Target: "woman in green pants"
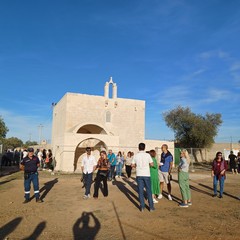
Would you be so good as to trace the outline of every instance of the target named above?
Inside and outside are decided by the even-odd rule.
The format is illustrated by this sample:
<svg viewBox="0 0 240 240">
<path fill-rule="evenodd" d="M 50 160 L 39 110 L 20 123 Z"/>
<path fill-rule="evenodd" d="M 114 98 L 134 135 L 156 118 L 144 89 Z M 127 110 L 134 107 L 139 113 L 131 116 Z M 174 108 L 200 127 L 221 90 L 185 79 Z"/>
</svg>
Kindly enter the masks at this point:
<svg viewBox="0 0 240 240">
<path fill-rule="evenodd" d="M 183 149 L 181 152 L 180 165 L 179 163 L 178 170 L 178 181 L 182 197 L 182 203 L 179 204 L 180 207 L 187 207 L 190 205 L 192 205 L 191 198 L 191 194 L 189 184 L 189 170 L 190 158 L 186 149 Z"/>
</svg>

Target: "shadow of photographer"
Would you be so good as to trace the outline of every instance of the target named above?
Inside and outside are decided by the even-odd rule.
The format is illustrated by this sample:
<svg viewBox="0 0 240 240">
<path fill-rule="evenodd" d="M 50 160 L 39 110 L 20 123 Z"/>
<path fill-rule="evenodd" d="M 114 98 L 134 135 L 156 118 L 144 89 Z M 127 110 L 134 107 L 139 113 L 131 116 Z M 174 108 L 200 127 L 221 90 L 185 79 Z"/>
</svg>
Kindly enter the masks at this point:
<svg viewBox="0 0 240 240">
<path fill-rule="evenodd" d="M 95 239 L 95 238 L 101 227 L 101 225 L 99 221 L 96 217 L 92 212 L 83 212 L 81 217 L 76 221 L 73 227 L 73 230 L 74 240 Z M 91 220 L 92 219 L 94 223 L 92 227 L 90 224 Z"/>
</svg>

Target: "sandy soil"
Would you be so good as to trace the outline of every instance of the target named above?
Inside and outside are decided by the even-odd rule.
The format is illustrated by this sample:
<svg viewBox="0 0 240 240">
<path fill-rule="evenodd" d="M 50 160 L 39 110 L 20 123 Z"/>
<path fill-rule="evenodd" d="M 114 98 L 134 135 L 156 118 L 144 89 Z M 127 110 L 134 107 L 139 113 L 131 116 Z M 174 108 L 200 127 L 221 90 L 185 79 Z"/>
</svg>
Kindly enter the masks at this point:
<svg viewBox="0 0 240 240">
<path fill-rule="evenodd" d="M 133 181 L 123 178 L 113 182 L 109 182 L 109 197 L 105 198 L 100 194 L 98 201 L 92 198 L 88 200 L 83 200 L 82 198 L 84 191 L 80 179 L 80 175 L 56 175 L 52 176 L 48 173 L 40 172 L 40 181 L 41 195 L 44 199 L 44 203 L 36 203 L 34 199 L 29 204 L 22 204 L 23 199 L 23 174 L 19 172 L 11 175 L 0 178 L 0 210 L 1 214 L 0 219 L 0 239 L 84 239 L 172 239 L 240 239 L 240 201 L 235 197 L 240 195 L 240 175 L 236 175 L 228 174 L 225 184 L 225 194 L 223 199 L 216 198 L 212 198 L 212 181 L 209 171 L 199 171 L 191 174 L 191 182 L 193 206 L 187 208 L 179 208 L 178 203 L 181 197 L 178 185 L 175 180 L 172 182 L 174 201 L 168 201 L 165 197 L 155 205 L 157 211 L 151 212 L 145 210 L 142 214 L 138 209 L 138 201 L 137 188 Z M 176 181 L 177 177 L 175 173 L 173 176 Z"/>
</svg>

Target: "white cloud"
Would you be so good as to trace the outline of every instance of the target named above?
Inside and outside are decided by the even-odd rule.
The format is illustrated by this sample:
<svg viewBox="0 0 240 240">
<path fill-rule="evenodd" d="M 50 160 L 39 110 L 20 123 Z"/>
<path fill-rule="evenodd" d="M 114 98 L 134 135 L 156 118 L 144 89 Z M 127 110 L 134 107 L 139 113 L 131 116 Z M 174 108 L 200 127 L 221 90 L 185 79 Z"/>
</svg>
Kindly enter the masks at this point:
<svg viewBox="0 0 240 240">
<path fill-rule="evenodd" d="M 169 106 L 186 105 L 188 105 L 191 92 L 188 86 L 174 86 L 168 88 L 163 91 L 152 96 L 153 101 L 157 103 Z"/>
<path fill-rule="evenodd" d="M 201 100 L 202 103 L 211 103 L 220 101 L 228 99 L 230 99 L 230 96 L 233 94 L 229 91 L 220 89 L 210 89 L 206 91 L 206 95 L 209 97 L 206 98 Z"/>
<path fill-rule="evenodd" d="M 208 60 L 208 59 L 216 57 L 224 60 L 228 60 L 231 59 L 230 54 L 227 52 L 220 50 L 209 50 L 211 51 L 206 51 L 199 54 L 199 57 L 202 59 Z"/>
</svg>

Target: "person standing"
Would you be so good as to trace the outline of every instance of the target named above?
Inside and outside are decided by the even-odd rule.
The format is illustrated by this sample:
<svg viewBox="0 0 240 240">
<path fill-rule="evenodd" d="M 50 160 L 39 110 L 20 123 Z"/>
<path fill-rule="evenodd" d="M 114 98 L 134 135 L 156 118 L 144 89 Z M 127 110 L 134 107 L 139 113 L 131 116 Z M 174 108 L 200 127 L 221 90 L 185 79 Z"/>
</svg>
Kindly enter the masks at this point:
<svg viewBox="0 0 240 240">
<path fill-rule="evenodd" d="M 110 181 L 115 178 L 114 174 L 115 176 L 116 161 L 116 157 L 114 153 L 113 153 L 111 149 L 109 151 L 109 155 L 108 153 L 107 157 L 110 163 L 111 167 L 109 173 L 108 180 Z"/>
<path fill-rule="evenodd" d="M 127 154 L 125 165 L 127 176 L 129 178 L 131 177 L 132 165 L 131 167 L 132 162 L 132 158 L 133 160 L 131 152 L 129 151 Z"/>
<path fill-rule="evenodd" d="M 227 164 L 225 160 L 223 159 L 222 154 L 221 152 L 217 152 L 216 156 L 212 164 L 212 168 L 213 186 L 214 192 L 213 197 L 216 197 L 217 195 L 217 190 L 218 180 L 220 184 L 220 191 L 219 198 L 223 198 L 224 184 L 224 183 L 226 176 Z"/>
<path fill-rule="evenodd" d="M 122 169 L 124 161 L 124 157 L 122 155 L 121 151 L 119 151 L 116 158 L 117 159 L 116 170 L 116 176 L 119 178 L 121 178 L 122 173 Z"/>
<path fill-rule="evenodd" d="M 178 181 L 182 198 L 182 203 L 179 204 L 180 207 L 187 207 L 191 205 L 192 205 L 191 198 L 191 193 L 189 183 L 189 170 L 190 158 L 187 150 L 185 149 L 184 148 L 181 152 L 181 156 L 180 161 L 178 168 Z"/>
<path fill-rule="evenodd" d="M 39 185 L 38 172 L 37 170 L 40 164 L 40 163 L 39 159 L 35 156 L 34 155 L 34 149 L 32 148 L 28 148 L 28 155 L 20 161 L 20 169 L 23 170 L 24 170 L 24 181 L 25 199 L 24 204 L 29 202 L 30 200 L 30 195 L 31 181 L 33 184 L 34 189 L 34 193 L 36 200 L 36 202 L 39 203 L 43 202 L 40 198 Z"/>
<path fill-rule="evenodd" d="M 110 167 L 110 163 L 107 157 L 106 151 L 101 151 L 100 153 L 100 157 L 97 163 L 97 165 L 96 167 L 98 170 L 96 178 L 94 192 L 93 196 L 96 200 L 98 198 L 98 194 L 101 182 L 103 182 L 103 193 L 104 197 L 107 197 L 108 195 L 108 188 L 107 181 L 108 171 Z"/>
<path fill-rule="evenodd" d="M 158 167 L 156 158 L 156 154 L 155 150 L 150 150 L 150 155 L 152 158 L 153 162 L 153 166 L 150 167 L 151 184 L 151 188 L 153 200 L 153 203 L 157 203 L 159 202 L 155 199 L 156 195 L 159 195 L 160 191 L 159 181 L 158 174 Z"/>
<path fill-rule="evenodd" d="M 238 169 L 238 173 L 240 173 L 240 152 L 238 152 L 237 157 L 237 161 Z"/>
<path fill-rule="evenodd" d="M 43 153 L 41 148 L 37 154 L 38 160 L 39 158 L 40 163 L 39 167 L 42 169 L 44 164 L 43 161 Z"/>
<path fill-rule="evenodd" d="M 168 198 L 171 202 L 172 199 L 171 194 L 171 186 L 170 179 L 173 162 L 173 158 L 172 154 L 168 151 L 168 146 L 167 144 L 163 144 L 161 148 L 162 152 L 161 157 L 158 174 L 159 172 L 160 188 L 160 193 L 158 197 L 158 199 L 162 199 L 162 194 L 164 187 L 164 183 L 167 184 L 168 194 Z"/>
<path fill-rule="evenodd" d="M 238 173 L 236 165 L 237 157 L 233 152 L 234 151 L 230 151 L 230 155 L 228 156 L 230 168 L 230 172 L 231 170 L 233 174 L 236 173 L 234 174 L 238 174 Z"/>
<path fill-rule="evenodd" d="M 140 204 L 140 211 L 143 212 L 145 207 L 144 196 L 144 187 L 145 187 L 147 195 L 150 211 L 154 211 L 153 201 L 151 189 L 150 171 L 150 167 L 153 166 L 153 161 L 150 155 L 144 151 L 145 149 L 145 145 L 144 143 L 140 143 L 138 147 L 139 151 L 134 157 L 132 161 L 132 167 L 136 167 L 136 179 L 138 187 L 138 192 Z"/>
<path fill-rule="evenodd" d="M 90 198 L 90 191 L 92 182 L 93 172 L 95 171 L 97 163 L 95 158 L 92 154 L 91 156 L 91 149 L 92 148 L 88 147 L 86 149 L 86 155 L 83 157 L 82 162 L 81 168 L 82 170 L 84 181 L 85 191 L 85 195 L 84 193 L 83 199 L 87 199 Z"/>
</svg>

